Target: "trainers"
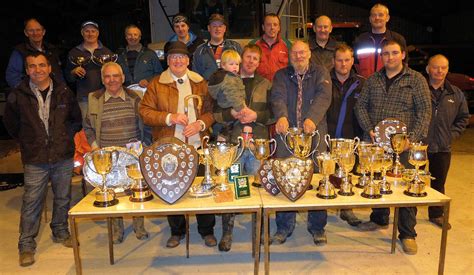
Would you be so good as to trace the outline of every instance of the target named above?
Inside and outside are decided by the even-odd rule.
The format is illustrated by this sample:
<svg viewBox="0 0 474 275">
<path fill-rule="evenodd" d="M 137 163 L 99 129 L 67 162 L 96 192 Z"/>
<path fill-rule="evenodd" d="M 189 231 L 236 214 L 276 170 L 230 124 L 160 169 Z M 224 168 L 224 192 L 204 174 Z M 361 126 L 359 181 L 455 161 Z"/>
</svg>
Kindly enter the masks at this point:
<svg viewBox="0 0 474 275">
<path fill-rule="evenodd" d="M 54 237 L 53 235 L 53 242 L 58 243 L 64 244 L 62 245 L 69 248 L 73 248 L 72 239 L 70 235 L 63 237 Z"/>
<path fill-rule="evenodd" d="M 362 221 L 354 215 L 352 209 L 342 209 L 340 213 L 340 217 L 341 219 L 346 221 L 349 225 L 353 226 L 357 226 L 362 223 Z"/>
<path fill-rule="evenodd" d="M 232 244 L 232 233 L 225 232 L 227 233 L 224 233 L 219 243 L 218 247 L 219 251 L 223 251 L 224 252 L 230 251 Z"/>
<path fill-rule="evenodd" d="M 327 238 L 325 232 L 326 231 L 318 231 L 313 234 L 313 240 L 315 245 L 319 246 L 323 246 L 327 244 Z"/>
<path fill-rule="evenodd" d="M 288 235 L 283 233 L 277 232 L 270 238 L 270 240 L 269 244 L 282 244 L 286 242 L 287 237 L 289 237 Z"/>
<path fill-rule="evenodd" d="M 27 251 L 23 252 L 20 252 L 19 257 L 19 262 L 20 266 L 25 267 L 32 265 L 36 262 L 35 261 L 34 257 L 35 253 L 31 251 Z"/>
<path fill-rule="evenodd" d="M 205 245 L 209 247 L 213 247 L 217 245 L 217 241 L 214 235 L 212 234 L 208 234 L 210 235 L 207 235 L 203 237 Z"/>
<path fill-rule="evenodd" d="M 171 248 L 177 247 L 180 243 L 181 240 L 185 238 L 185 235 L 172 235 L 168 240 L 166 246 L 166 247 Z"/>
<path fill-rule="evenodd" d="M 444 219 L 443 217 L 440 217 L 436 218 L 430 218 L 429 221 L 434 224 L 441 228 L 443 227 Z M 451 229 L 451 224 L 449 223 L 448 222 L 447 227 L 448 230 Z"/>
<path fill-rule="evenodd" d="M 386 229 L 388 228 L 388 224 L 386 225 L 380 225 L 374 222 L 370 221 L 366 222 L 363 222 L 358 225 L 357 224 L 357 229 L 361 231 L 373 231 L 381 229 Z"/>
<path fill-rule="evenodd" d="M 401 239 L 402 248 L 405 253 L 409 255 L 413 255 L 417 254 L 417 245 L 415 239 L 405 238 L 406 239 Z"/>
</svg>

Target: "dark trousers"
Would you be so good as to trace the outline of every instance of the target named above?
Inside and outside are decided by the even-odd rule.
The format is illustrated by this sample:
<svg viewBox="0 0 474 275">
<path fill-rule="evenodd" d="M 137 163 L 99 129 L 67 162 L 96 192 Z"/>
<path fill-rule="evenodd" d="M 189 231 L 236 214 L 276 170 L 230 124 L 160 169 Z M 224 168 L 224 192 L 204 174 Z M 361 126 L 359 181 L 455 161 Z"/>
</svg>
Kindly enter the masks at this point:
<svg viewBox="0 0 474 275">
<path fill-rule="evenodd" d="M 431 181 L 431 187 L 441 193 L 445 194 L 445 183 L 450 165 L 451 156 L 451 152 L 440 152 L 436 153 L 428 153 L 429 163 L 429 170 L 431 174 L 435 179 Z M 439 206 L 430 206 L 428 209 L 429 214 L 429 218 L 438 218 L 443 216 L 443 207 Z"/>
<path fill-rule="evenodd" d="M 213 234 L 213 229 L 215 225 L 215 216 L 212 214 L 202 214 L 200 215 L 196 215 L 198 227 L 199 234 L 203 237 L 210 234 Z M 167 217 L 171 230 L 171 235 L 185 235 L 186 231 L 185 223 L 185 219 L 184 215 L 171 215 Z"/>
</svg>

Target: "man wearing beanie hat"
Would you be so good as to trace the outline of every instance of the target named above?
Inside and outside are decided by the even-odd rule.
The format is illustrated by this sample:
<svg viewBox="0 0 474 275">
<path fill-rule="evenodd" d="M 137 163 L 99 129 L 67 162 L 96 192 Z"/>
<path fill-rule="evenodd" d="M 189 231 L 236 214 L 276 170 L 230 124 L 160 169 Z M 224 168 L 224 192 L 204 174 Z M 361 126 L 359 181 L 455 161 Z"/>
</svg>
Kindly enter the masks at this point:
<svg viewBox="0 0 474 275">
<path fill-rule="evenodd" d="M 160 138 L 174 137 L 195 147 L 200 147 L 202 137 L 208 134 L 207 130 L 214 121 L 212 114 L 212 99 L 209 95 L 206 81 L 198 74 L 188 69 L 189 61 L 189 53 L 185 44 L 180 41 L 174 41 L 169 44 L 167 56 L 168 69 L 158 76 L 152 79 L 140 104 L 139 111 L 145 125 L 151 126 L 154 141 Z M 204 240 L 206 245 L 210 247 L 218 245 L 213 230 L 215 223 L 215 216 L 210 214 L 197 215 L 198 231 Z M 168 240 L 166 246 L 170 248 L 176 247 L 185 236 L 186 231 L 184 215 L 167 216 L 171 229 L 171 236 Z M 186 115 L 184 109 L 184 98 L 191 94 L 200 96 L 203 102 L 202 109 L 199 113 L 194 104 L 191 100 Z"/>
</svg>

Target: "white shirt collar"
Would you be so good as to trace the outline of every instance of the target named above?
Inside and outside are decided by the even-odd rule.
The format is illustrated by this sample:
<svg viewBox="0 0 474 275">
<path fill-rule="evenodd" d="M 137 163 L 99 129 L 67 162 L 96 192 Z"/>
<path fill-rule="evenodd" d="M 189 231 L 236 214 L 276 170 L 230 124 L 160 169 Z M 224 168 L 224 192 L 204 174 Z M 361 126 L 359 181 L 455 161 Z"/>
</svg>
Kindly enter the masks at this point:
<svg viewBox="0 0 474 275">
<path fill-rule="evenodd" d="M 178 77 L 176 76 L 170 71 L 171 76 L 176 83 L 178 79 L 182 79 L 184 82 L 188 81 L 188 71 L 186 71 L 186 72 L 182 77 Z"/>
</svg>

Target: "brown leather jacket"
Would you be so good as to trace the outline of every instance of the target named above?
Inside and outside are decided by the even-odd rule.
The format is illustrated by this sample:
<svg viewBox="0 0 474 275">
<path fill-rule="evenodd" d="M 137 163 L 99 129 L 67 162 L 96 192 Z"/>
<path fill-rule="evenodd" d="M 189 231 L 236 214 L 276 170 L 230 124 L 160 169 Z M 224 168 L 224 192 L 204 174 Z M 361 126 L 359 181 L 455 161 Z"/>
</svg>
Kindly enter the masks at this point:
<svg viewBox="0 0 474 275">
<path fill-rule="evenodd" d="M 153 141 L 165 137 L 174 137 L 175 125 L 169 126 L 166 123 L 166 117 L 168 113 L 172 114 L 177 112 L 178 102 L 178 90 L 175 82 L 172 77 L 169 68 L 160 75 L 152 79 L 142 100 L 139 107 L 139 112 L 145 125 L 152 126 Z M 197 118 L 205 123 L 207 129 L 214 123 L 214 119 L 212 115 L 213 101 L 208 92 L 207 82 L 198 74 L 188 70 L 188 76 L 191 84 L 192 94 L 201 96 L 203 101 L 202 109 Z M 201 133 L 201 139 L 204 135 L 208 134 L 207 130 Z"/>
</svg>

